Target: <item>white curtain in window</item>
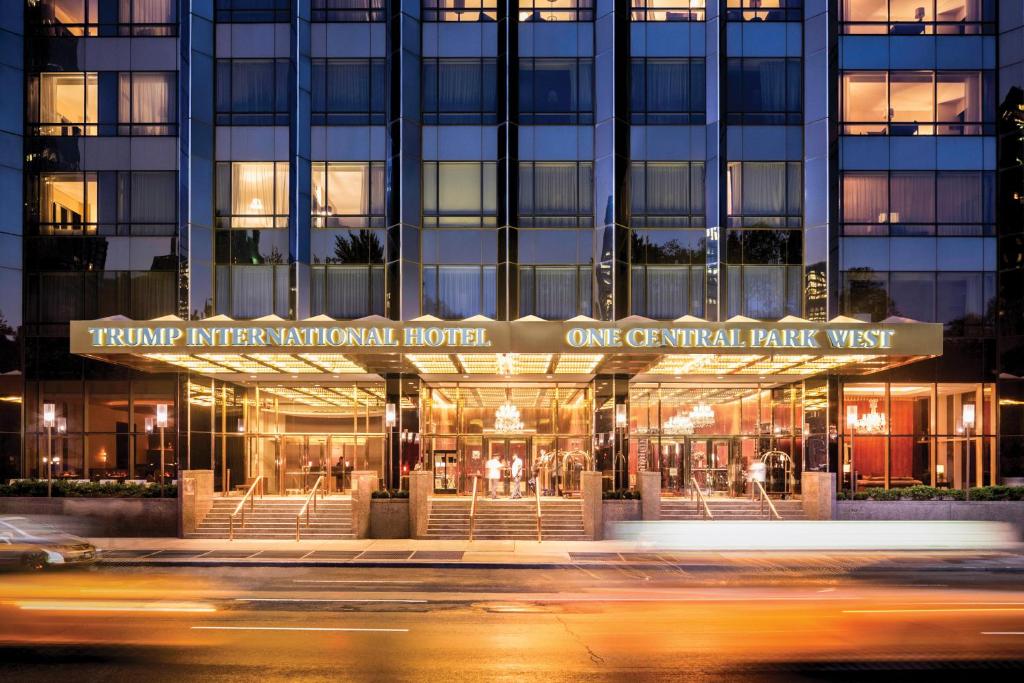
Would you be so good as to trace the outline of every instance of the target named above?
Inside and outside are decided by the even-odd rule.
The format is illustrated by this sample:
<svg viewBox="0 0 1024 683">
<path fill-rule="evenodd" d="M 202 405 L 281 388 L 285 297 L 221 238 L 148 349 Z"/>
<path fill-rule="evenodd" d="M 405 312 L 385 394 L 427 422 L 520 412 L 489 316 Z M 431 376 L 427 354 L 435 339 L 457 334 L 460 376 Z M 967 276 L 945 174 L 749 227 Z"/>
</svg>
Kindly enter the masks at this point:
<svg viewBox="0 0 1024 683">
<path fill-rule="evenodd" d="M 758 101 L 749 103 L 746 110 L 760 112 L 778 112 L 786 110 L 787 91 L 786 74 L 786 60 L 778 58 L 748 60 L 747 65 L 748 71 L 745 85 L 748 89 L 747 97 L 753 98 L 754 94 L 748 91 L 755 82 L 759 85 Z"/>
<path fill-rule="evenodd" d="M 129 220 L 133 223 L 150 224 L 164 224 L 161 226 L 151 226 L 157 229 L 175 224 L 177 214 L 176 207 L 177 198 L 176 177 L 175 172 L 133 172 L 131 176 L 130 205 L 130 215 Z M 146 226 L 132 226 L 132 234 L 145 234 Z"/>
<path fill-rule="evenodd" d="M 368 215 L 369 210 L 369 174 L 368 163 L 330 163 L 327 167 L 327 213 L 331 215 L 356 216 Z M 314 205 L 318 199 L 314 196 Z"/>
<path fill-rule="evenodd" d="M 339 318 L 354 318 L 368 315 L 369 292 L 370 284 L 369 270 L 366 266 L 360 267 L 333 266 L 325 268 L 325 308 L 323 312 L 332 317 Z"/>
<path fill-rule="evenodd" d="M 648 213 L 654 213 L 678 215 L 687 215 L 692 212 L 692 207 L 689 197 L 690 182 L 689 178 L 690 168 L 686 162 L 656 163 L 647 163 L 647 191 L 646 204 Z"/>
<path fill-rule="evenodd" d="M 843 221 L 849 223 L 872 223 L 885 222 L 888 209 L 888 188 L 886 174 L 858 174 L 846 173 L 843 178 Z"/>
<path fill-rule="evenodd" d="M 533 202 L 532 213 L 554 215 L 575 214 L 577 210 L 578 170 L 576 162 L 539 162 L 533 165 Z"/>
<path fill-rule="evenodd" d="M 232 110 L 237 113 L 253 112 L 262 113 L 273 111 L 276 103 L 275 82 L 275 64 L 273 60 L 234 60 L 232 64 L 231 77 L 231 102 Z"/>
<path fill-rule="evenodd" d="M 239 318 L 252 318 L 274 313 L 274 266 L 230 266 L 231 304 L 231 316 Z"/>
<path fill-rule="evenodd" d="M 175 0 L 120 0 L 120 23 L 151 24 L 162 24 L 173 23 L 175 19 Z"/>
<path fill-rule="evenodd" d="M 982 174 L 975 172 L 940 172 L 937 181 L 937 221 L 941 223 L 978 223 L 990 221 L 994 202 L 992 183 Z"/>
<path fill-rule="evenodd" d="M 689 271 L 687 266 L 666 266 L 664 267 L 648 267 L 647 272 L 647 309 L 646 316 L 655 319 L 671 320 L 679 317 L 687 313 Z"/>
<path fill-rule="evenodd" d="M 274 162 L 235 162 L 231 167 L 232 214 L 236 216 L 232 223 L 232 227 L 243 228 L 273 227 L 273 220 L 267 216 L 274 214 Z M 258 218 L 244 218 L 244 216 L 261 216 Z"/>
<path fill-rule="evenodd" d="M 786 207 L 786 166 L 784 162 L 732 162 L 728 168 L 728 202 L 730 215 L 759 216 L 774 216 L 783 215 Z"/>
<path fill-rule="evenodd" d="M 437 268 L 437 306 L 435 316 L 451 319 L 460 319 L 482 313 L 481 300 L 481 269 L 477 266 L 443 266 Z"/>
<path fill-rule="evenodd" d="M 458 60 L 443 60 L 438 63 L 438 111 L 459 112 L 475 112 L 481 109 L 481 91 L 482 82 L 481 63 L 476 59 L 464 61 Z"/>
<path fill-rule="evenodd" d="M 132 72 L 131 77 L 132 92 L 131 99 L 131 124 L 157 124 L 176 121 L 176 94 L 174 88 L 174 74 L 161 72 Z M 165 126 L 142 126 L 133 128 L 133 134 L 160 134 L 166 132 Z M 121 123 L 129 122 L 122 113 Z"/>
<path fill-rule="evenodd" d="M 555 320 L 571 318 L 576 315 L 577 298 L 576 294 L 577 276 L 577 269 L 571 265 L 567 267 L 539 267 L 535 269 L 535 314 L 543 319 Z"/>
<path fill-rule="evenodd" d="M 442 214 L 449 213 L 461 214 L 470 213 L 479 214 L 481 210 L 481 164 L 477 162 L 443 162 L 438 165 L 438 212 Z"/>
<path fill-rule="evenodd" d="M 647 93 L 646 103 L 648 112 L 683 112 L 690 110 L 690 104 L 688 100 L 689 82 L 689 60 L 648 60 L 646 69 Z"/>
<path fill-rule="evenodd" d="M 890 181 L 890 221 L 894 223 L 933 223 L 935 219 L 935 191 L 934 174 L 930 172 L 892 173 Z"/>
<path fill-rule="evenodd" d="M 131 317 L 137 320 L 147 320 L 176 312 L 176 291 L 175 286 L 176 272 L 132 272 L 131 277 Z"/>
<path fill-rule="evenodd" d="M 753 318 L 764 319 L 779 319 L 785 315 L 786 299 L 785 294 L 786 276 L 785 267 L 773 266 L 743 266 L 743 298 L 746 315 Z"/>
<path fill-rule="evenodd" d="M 368 112 L 370 108 L 371 82 L 370 65 L 364 60 L 330 60 L 326 66 L 326 108 L 328 112 L 343 113 Z"/>
</svg>

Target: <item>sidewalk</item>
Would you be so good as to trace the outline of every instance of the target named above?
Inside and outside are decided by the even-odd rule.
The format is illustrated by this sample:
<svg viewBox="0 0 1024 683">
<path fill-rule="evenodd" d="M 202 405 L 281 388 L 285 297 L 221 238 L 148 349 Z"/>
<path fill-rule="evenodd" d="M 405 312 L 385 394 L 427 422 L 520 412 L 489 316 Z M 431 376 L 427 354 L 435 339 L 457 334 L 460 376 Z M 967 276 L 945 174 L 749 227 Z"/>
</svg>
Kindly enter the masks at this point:
<svg viewBox="0 0 1024 683">
<path fill-rule="evenodd" d="M 671 568 L 686 571 L 806 571 L 810 572 L 973 571 L 1024 573 L 1024 554 L 1005 552 L 907 551 L 840 552 L 834 551 L 653 551 L 636 542 L 612 541 L 583 542 L 479 541 L 373 540 L 301 541 L 129 538 L 94 538 L 90 540 L 102 550 L 101 563 L 138 566 L 308 566 L 460 568 L 500 568 L 517 569 L 597 566 Z"/>
</svg>

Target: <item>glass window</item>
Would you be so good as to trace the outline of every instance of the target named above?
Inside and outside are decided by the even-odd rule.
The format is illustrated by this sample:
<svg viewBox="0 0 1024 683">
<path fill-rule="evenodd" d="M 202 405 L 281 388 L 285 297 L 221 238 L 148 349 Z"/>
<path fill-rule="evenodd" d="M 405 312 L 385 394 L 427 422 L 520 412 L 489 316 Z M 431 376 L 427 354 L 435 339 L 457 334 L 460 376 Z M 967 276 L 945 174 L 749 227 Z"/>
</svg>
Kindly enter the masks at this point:
<svg viewBox="0 0 1024 683">
<path fill-rule="evenodd" d="M 386 99 L 386 65 L 384 59 L 314 59 L 311 63 L 311 104 L 313 125 L 379 125 L 385 123 Z"/>
<path fill-rule="evenodd" d="M 727 0 L 727 21 L 802 21 L 802 0 Z"/>
<path fill-rule="evenodd" d="M 634 265 L 632 269 L 631 294 L 632 314 L 663 320 L 673 320 L 684 315 L 703 316 L 704 289 L 703 266 L 640 266 Z"/>
<path fill-rule="evenodd" d="M 29 118 L 36 126 L 35 131 L 40 135 L 76 136 L 97 134 L 97 90 L 98 76 L 96 72 L 64 72 L 60 73 L 42 73 L 29 80 L 28 106 Z"/>
<path fill-rule="evenodd" d="M 383 230 L 353 229 L 320 229 L 311 232 L 311 258 L 313 264 L 365 264 L 384 263 L 384 247 L 385 235 Z"/>
<path fill-rule="evenodd" d="M 923 322 L 931 322 L 935 320 L 935 274 L 931 272 L 918 273 L 908 272 L 893 272 L 890 276 L 890 287 L 892 306 L 892 314 Z"/>
<path fill-rule="evenodd" d="M 311 0 L 311 21 L 316 22 L 385 22 L 385 0 Z"/>
<path fill-rule="evenodd" d="M 217 313 L 240 319 L 249 319 L 274 314 L 283 317 L 290 317 L 289 282 L 289 265 L 217 265 L 216 270 L 216 281 L 217 293 L 215 309 Z"/>
<path fill-rule="evenodd" d="M 729 317 L 741 315 L 757 319 L 776 320 L 787 315 L 801 315 L 802 277 L 802 266 L 738 265 L 723 266 L 727 276 L 726 282 Z"/>
<path fill-rule="evenodd" d="M 343 319 L 351 319 L 373 315 L 384 315 L 384 266 L 315 266 L 311 268 L 311 297 L 310 302 L 311 314 Z"/>
<path fill-rule="evenodd" d="M 849 34 L 880 34 L 903 35 L 948 34 L 961 35 L 993 32 L 994 4 L 988 0 L 843 0 L 842 7 L 843 32 Z"/>
<path fill-rule="evenodd" d="M 893 306 L 888 294 L 888 275 L 884 272 L 877 272 L 867 268 L 847 270 L 843 275 L 843 314 L 869 322 L 877 322 L 888 317 Z M 939 299 L 941 302 L 942 296 L 940 291 Z"/>
<path fill-rule="evenodd" d="M 286 228 L 288 221 L 288 209 L 289 171 L 287 162 L 223 162 L 217 164 L 217 203 L 218 227 L 247 229 L 256 228 Z"/>
<path fill-rule="evenodd" d="M 802 99 L 801 63 L 799 59 L 771 58 L 730 58 L 727 65 L 728 73 L 727 107 L 728 123 L 754 125 L 775 124 L 797 125 L 801 123 Z"/>
<path fill-rule="evenodd" d="M 496 225 L 497 198 L 496 191 L 496 162 L 423 162 L 423 199 L 424 227 L 472 227 Z"/>
<path fill-rule="evenodd" d="M 987 235 L 994 234 L 994 179 L 992 173 L 970 172 L 938 172 L 937 177 L 937 220 L 940 224 L 939 235 Z"/>
<path fill-rule="evenodd" d="M 631 119 L 634 124 L 702 124 L 705 120 L 705 60 L 700 58 L 660 58 L 634 58 L 632 62 L 631 107 Z"/>
<path fill-rule="evenodd" d="M 480 314 L 493 318 L 496 314 L 496 274 L 494 266 L 423 266 L 423 312 L 444 319 L 462 319 Z"/>
<path fill-rule="evenodd" d="M 888 175 L 884 173 L 843 173 L 842 218 L 845 224 L 870 224 L 853 234 L 886 234 L 888 230 L 872 230 L 870 225 L 888 223 Z"/>
<path fill-rule="evenodd" d="M 311 204 L 314 228 L 367 227 L 383 227 L 384 215 L 385 162 L 313 162 L 311 180 L 312 191 Z"/>
<path fill-rule="evenodd" d="M 593 165 L 589 162 L 520 162 L 519 207 L 521 227 L 585 227 L 593 225 Z"/>
<path fill-rule="evenodd" d="M 632 162 L 631 167 L 631 208 L 633 225 L 639 227 L 696 227 L 704 225 L 704 162 Z"/>
<path fill-rule="evenodd" d="M 433 22 L 492 22 L 497 20 L 497 0 L 423 0 L 422 8 L 424 21 Z"/>
<path fill-rule="evenodd" d="M 118 234 L 145 235 L 174 235 L 177 231 L 177 200 L 178 196 L 177 177 L 176 172 L 136 171 L 134 172 L 119 172 L 118 177 Z"/>
<path fill-rule="evenodd" d="M 802 214 L 802 166 L 800 162 L 729 162 L 727 169 L 727 202 L 730 227 L 799 227 Z"/>
<path fill-rule="evenodd" d="M 573 59 L 569 58 L 525 58 L 520 60 L 519 82 L 520 94 L 520 121 L 524 124 L 567 124 L 581 125 L 593 123 L 593 60 L 588 58 Z"/>
<path fill-rule="evenodd" d="M 176 0 L 119 0 L 119 22 L 121 26 L 120 35 L 145 36 L 165 36 L 176 35 L 176 23 L 177 19 L 176 6 Z"/>
<path fill-rule="evenodd" d="M 51 235 L 92 234 L 96 233 L 97 213 L 97 173 L 45 173 L 39 175 L 39 234 Z"/>
<path fill-rule="evenodd" d="M 288 60 L 260 59 L 217 59 L 216 74 L 216 96 L 217 125 L 286 125 L 288 121 L 288 103 L 289 65 Z"/>
<path fill-rule="evenodd" d="M 520 295 L 520 316 L 533 315 L 549 320 L 565 320 L 580 314 L 591 315 L 591 266 L 523 266 L 519 268 Z"/>
<path fill-rule="evenodd" d="M 444 124 L 493 124 L 496 120 L 496 63 L 494 59 L 423 59 L 423 80 L 421 84 L 424 123 L 429 125 Z"/>
<path fill-rule="evenodd" d="M 633 22 L 694 21 L 705 21 L 705 0 L 631 0 L 632 7 L 631 18 Z"/>
<path fill-rule="evenodd" d="M 593 5 L 592 0 L 519 0 L 519 21 L 523 22 L 580 21 L 593 21 Z"/>
<path fill-rule="evenodd" d="M 176 122 L 177 116 L 176 74 L 172 72 L 124 72 L 120 74 L 118 115 L 120 135 L 172 135 L 176 133 L 176 126 L 170 125 Z"/>
<path fill-rule="evenodd" d="M 251 23 L 286 22 L 291 18 L 292 6 L 291 0 L 215 0 L 217 22 Z"/>
<path fill-rule="evenodd" d="M 992 88 L 992 72 L 891 71 L 887 72 L 848 72 L 844 74 L 842 87 L 844 130 L 845 134 L 932 135 L 969 135 L 990 134 L 995 115 L 994 108 L 986 95 Z"/>
</svg>

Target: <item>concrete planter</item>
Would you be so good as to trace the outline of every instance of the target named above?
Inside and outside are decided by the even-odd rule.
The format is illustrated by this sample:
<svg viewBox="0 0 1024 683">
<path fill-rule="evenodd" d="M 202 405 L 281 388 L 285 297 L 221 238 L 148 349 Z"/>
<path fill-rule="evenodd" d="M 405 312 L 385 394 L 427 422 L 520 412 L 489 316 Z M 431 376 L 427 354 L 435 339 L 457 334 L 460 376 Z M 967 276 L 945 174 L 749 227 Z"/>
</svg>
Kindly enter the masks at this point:
<svg viewBox="0 0 1024 683">
<path fill-rule="evenodd" d="M 26 497 L 0 497 L 0 514 L 14 516 L 31 516 L 35 519 L 76 535 L 88 537 L 172 537 L 177 535 L 178 521 L 178 498 L 154 499 L 126 498 L 48 498 Z"/>
<path fill-rule="evenodd" d="M 405 539 L 410 537 L 409 499 L 372 499 L 370 506 L 369 537 L 377 539 Z"/>
<path fill-rule="evenodd" d="M 1024 501 L 902 501 L 837 501 L 837 519 L 844 520 L 941 520 L 964 521 L 995 521 L 1013 523 L 1020 533 L 1024 533 Z"/>
<path fill-rule="evenodd" d="M 642 500 L 602 500 L 602 512 L 603 528 L 600 538 L 610 538 L 613 524 L 617 522 L 643 520 Z"/>
</svg>

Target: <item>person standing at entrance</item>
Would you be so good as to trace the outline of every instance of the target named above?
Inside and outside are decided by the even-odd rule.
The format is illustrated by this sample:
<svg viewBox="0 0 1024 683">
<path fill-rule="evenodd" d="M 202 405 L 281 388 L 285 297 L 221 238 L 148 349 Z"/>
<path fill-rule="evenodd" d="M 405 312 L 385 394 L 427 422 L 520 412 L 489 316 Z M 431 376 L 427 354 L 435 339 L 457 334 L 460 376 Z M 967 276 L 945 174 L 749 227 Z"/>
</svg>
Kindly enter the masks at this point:
<svg viewBox="0 0 1024 683">
<path fill-rule="evenodd" d="M 488 483 L 488 496 L 493 499 L 497 497 L 498 488 L 501 477 L 503 467 L 501 462 L 493 453 L 485 465 L 486 471 L 486 476 Z"/>
<path fill-rule="evenodd" d="M 514 453 L 511 465 L 511 473 L 512 485 L 511 498 L 516 499 L 521 498 L 521 482 L 524 465 L 518 453 Z"/>
</svg>

